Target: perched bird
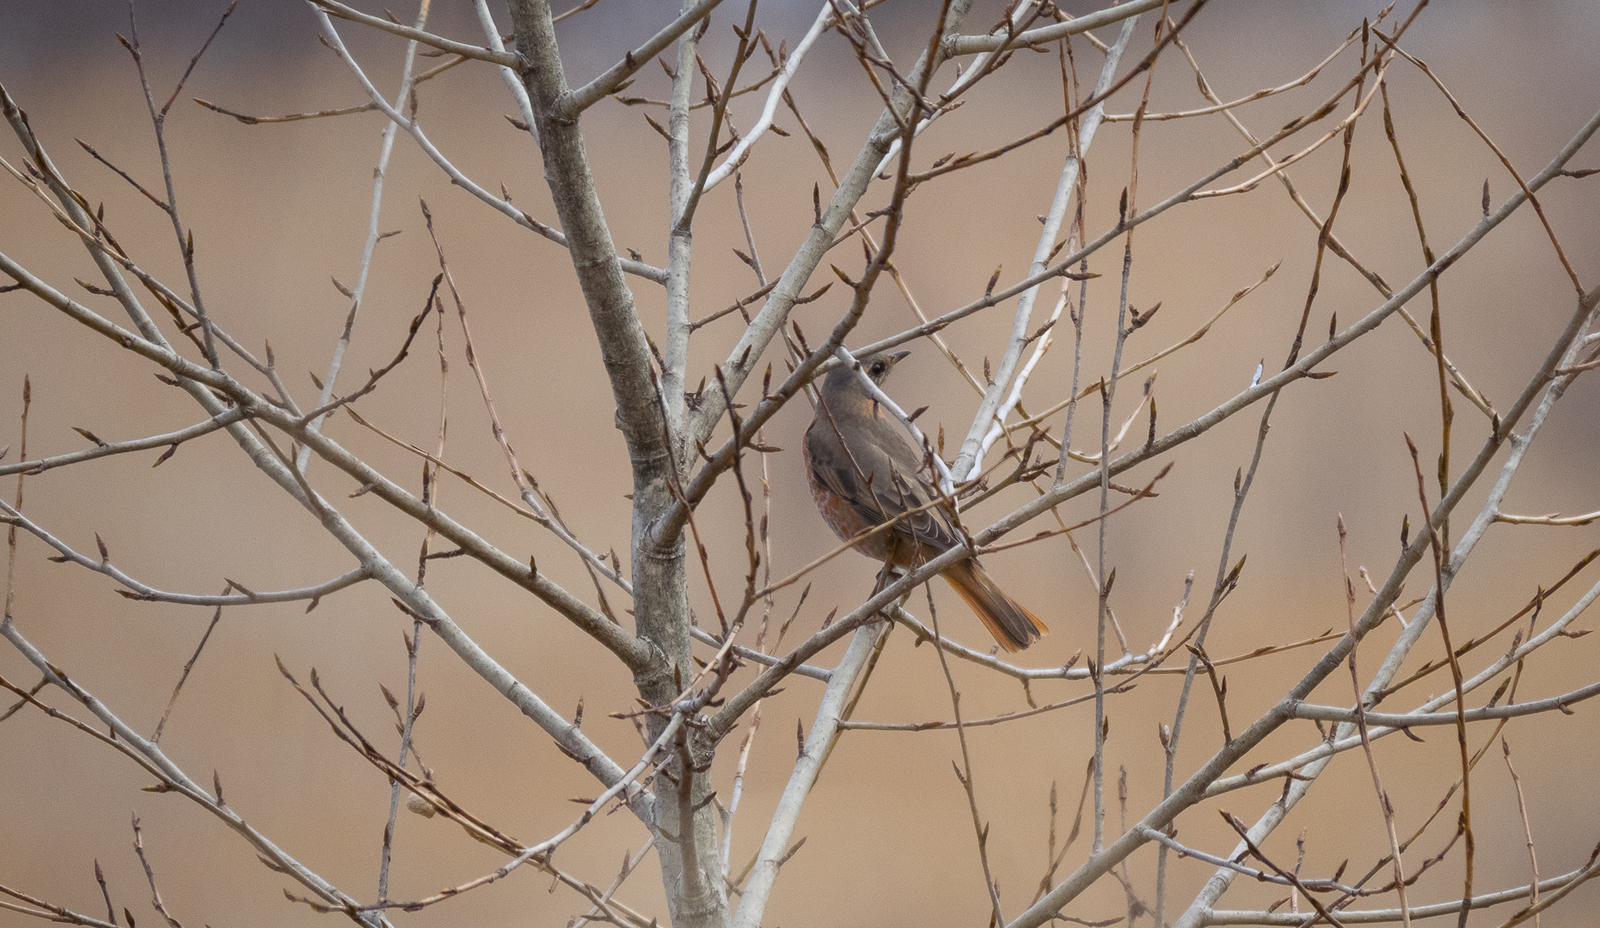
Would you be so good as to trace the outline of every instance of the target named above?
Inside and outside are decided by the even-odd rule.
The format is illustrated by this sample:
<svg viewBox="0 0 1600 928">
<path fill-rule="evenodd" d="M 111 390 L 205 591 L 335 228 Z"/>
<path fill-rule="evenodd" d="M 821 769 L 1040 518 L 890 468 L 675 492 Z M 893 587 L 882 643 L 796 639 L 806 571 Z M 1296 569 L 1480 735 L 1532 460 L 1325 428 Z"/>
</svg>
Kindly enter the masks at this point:
<svg viewBox="0 0 1600 928">
<path fill-rule="evenodd" d="M 910 568 L 963 543 L 939 506 L 927 506 L 937 492 L 918 477 L 924 457 L 905 439 L 903 426 L 874 398 L 853 369 L 841 365 L 823 378 L 815 418 L 805 435 L 803 454 L 813 496 L 827 524 L 841 540 L 849 540 L 865 530 L 895 520 L 893 526 L 854 543 L 857 551 L 898 568 Z M 1001 647 L 1008 651 L 1023 650 L 1049 630 L 1043 622 L 1000 589 L 972 556 L 951 564 L 941 574 L 981 619 Z M 879 385 L 908 351 L 879 354 L 860 360 L 863 371 Z"/>
</svg>

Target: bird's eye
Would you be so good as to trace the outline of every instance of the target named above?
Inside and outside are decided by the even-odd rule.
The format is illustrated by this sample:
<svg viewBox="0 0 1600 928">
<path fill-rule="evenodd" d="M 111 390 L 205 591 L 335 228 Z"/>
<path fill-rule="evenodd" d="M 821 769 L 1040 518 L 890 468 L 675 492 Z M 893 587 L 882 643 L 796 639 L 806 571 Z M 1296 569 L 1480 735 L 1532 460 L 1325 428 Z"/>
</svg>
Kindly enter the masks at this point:
<svg viewBox="0 0 1600 928">
<path fill-rule="evenodd" d="M 881 376 L 886 370 L 886 363 L 880 360 L 872 363 L 870 367 L 870 372 L 874 377 Z"/>
</svg>

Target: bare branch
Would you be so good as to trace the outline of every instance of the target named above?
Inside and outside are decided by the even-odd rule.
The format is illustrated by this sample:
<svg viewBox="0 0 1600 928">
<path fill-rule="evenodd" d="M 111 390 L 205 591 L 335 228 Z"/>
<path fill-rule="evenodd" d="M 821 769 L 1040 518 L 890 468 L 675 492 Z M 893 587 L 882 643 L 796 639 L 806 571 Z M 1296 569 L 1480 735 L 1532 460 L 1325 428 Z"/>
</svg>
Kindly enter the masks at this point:
<svg viewBox="0 0 1600 928">
<path fill-rule="evenodd" d="M 1130 0 L 1124 3 L 1053 25 L 1026 31 L 1013 38 L 993 35 L 956 35 L 945 40 L 948 54 L 959 55 L 998 51 L 1009 48 L 1030 47 L 1046 44 L 1068 36 L 1080 34 L 1165 6 L 1164 0 Z"/>
<path fill-rule="evenodd" d="M 520 60 L 517 55 L 484 47 L 458 42 L 412 27 L 408 27 L 383 18 L 363 13 L 336 0 L 310 0 L 317 6 L 330 15 L 396 35 L 414 42 L 467 58 L 486 61 L 505 67 L 516 68 L 520 66 Z"/>
<path fill-rule="evenodd" d="M 722 0 L 695 0 L 687 5 L 678 17 L 644 43 L 625 55 L 623 59 L 586 84 L 574 90 L 563 91 L 559 98 L 552 101 L 560 118 L 574 121 L 580 112 L 611 94 L 630 77 L 673 42 L 704 19 Z M 531 49 L 527 53 L 531 59 L 534 55 Z"/>
<path fill-rule="evenodd" d="M 1566 874 L 1534 884 L 1476 896 L 1469 901 L 1468 909 L 1473 910 L 1526 899 L 1534 887 L 1540 892 L 1573 889 L 1600 874 L 1600 858 L 1592 857 L 1585 866 Z M 1307 917 L 1301 913 L 1281 912 L 1214 910 L 1207 915 L 1207 925 L 1301 926 Z M 1386 924 L 1400 921 L 1400 909 L 1351 910 L 1341 909 L 1338 917 L 1344 924 Z M 1432 918 L 1456 914 L 1462 910 L 1461 900 L 1413 906 L 1410 911 L 1413 918 Z M 1522 919 L 1534 913 L 1525 909 L 1506 925 L 1519 924 Z"/>
<path fill-rule="evenodd" d="M 83 451 L 67 453 L 39 459 L 20 461 L 12 464 L 0 465 L 0 477 L 15 474 L 37 475 L 47 470 L 108 456 L 161 447 L 172 449 L 191 439 L 225 428 L 246 418 L 245 410 L 234 408 L 189 427 L 175 431 L 127 441 L 104 443 Z M 168 455 L 162 455 L 156 463 L 164 461 Z"/>
</svg>

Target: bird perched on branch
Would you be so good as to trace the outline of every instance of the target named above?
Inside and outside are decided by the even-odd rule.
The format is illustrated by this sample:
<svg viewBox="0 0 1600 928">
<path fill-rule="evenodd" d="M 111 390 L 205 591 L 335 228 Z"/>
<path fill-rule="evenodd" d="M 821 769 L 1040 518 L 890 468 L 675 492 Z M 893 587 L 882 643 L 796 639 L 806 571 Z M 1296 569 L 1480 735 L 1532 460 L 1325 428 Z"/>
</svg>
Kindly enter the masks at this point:
<svg viewBox="0 0 1600 928">
<path fill-rule="evenodd" d="M 936 499 L 938 491 L 918 477 L 924 457 L 905 440 L 903 426 L 874 398 L 853 368 L 841 365 L 823 378 L 815 418 L 805 435 L 803 454 L 813 496 L 827 524 L 841 540 L 853 541 L 857 551 L 896 568 L 912 568 L 964 543 Z M 1049 631 L 1045 624 L 997 586 L 973 556 L 969 556 L 942 570 L 942 575 L 984 623 L 999 645 L 1009 652 L 1024 649 Z M 861 369 L 880 386 L 896 364 L 910 353 L 902 351 L 876 355 L 860 360 Z M 856 537 L 887 522 L 892 523 L 867 537 Z"/>
</svg>

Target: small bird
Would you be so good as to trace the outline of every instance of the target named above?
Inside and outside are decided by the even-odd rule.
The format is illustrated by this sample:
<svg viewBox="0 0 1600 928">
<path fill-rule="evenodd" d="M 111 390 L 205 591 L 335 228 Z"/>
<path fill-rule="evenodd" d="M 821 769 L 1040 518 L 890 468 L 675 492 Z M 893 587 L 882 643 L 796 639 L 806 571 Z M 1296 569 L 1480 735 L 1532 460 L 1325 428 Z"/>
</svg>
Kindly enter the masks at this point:
<svg viewBox="0 0 1600 928">
<path fill-rule="evenodd" d="M 871 394 L 852 368 L 842 365 L 824 376 L 820 390 L 820 402 L 803 444 L 803 455 L 812 493 L 826 523 L 845 542 L 867 529 L 895 520 L 893 526 L 855 543 L 855 549 L 895 568 L 911 568 L 963 543 L 939 507 L 926 505 L 938 493 L 918 477 L 924 457 L 903 438 L 904 429 Z M 948 566 L 941 574 L 981 619 L 1000 646 L 1010 652 L 1025 649 L 1049 630 L 1042 621 L 1000 589 L 972 556 Z M 907 351 L 877 354 L 859 362 L 874 383 L 881 384 Z"/>
</svg>

